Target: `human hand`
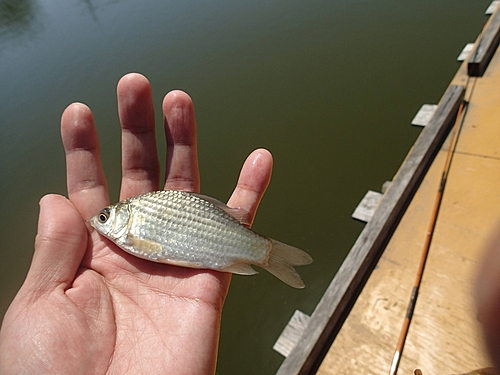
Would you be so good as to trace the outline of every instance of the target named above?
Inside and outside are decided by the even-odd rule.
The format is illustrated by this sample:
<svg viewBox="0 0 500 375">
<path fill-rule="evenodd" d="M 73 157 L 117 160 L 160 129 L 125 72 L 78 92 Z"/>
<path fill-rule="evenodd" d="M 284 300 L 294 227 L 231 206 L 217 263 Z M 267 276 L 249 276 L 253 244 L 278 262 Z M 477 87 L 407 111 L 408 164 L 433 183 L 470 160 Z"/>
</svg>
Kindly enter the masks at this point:
<svg viewBox="0 0 500 375">
<path fill-rule="evenodd" d="M 46 195 L 40 202 L 40 213 L 34 255 L 26 280 L 5 315 L 0 334 L 0 374 L 34 374 L 39 373 L 62 374 L 211 374 L 215 372 L 221 312 L 231 277 L 229 273 L 183 268 L 150 262 L 126 254 L 87 226 L 85 221 L 109 204 L 107 185 L 101 164 L 97 133 L 91 111 L 85 105 L 76 103 L 66 109 L 61 120 L 61 133 L 66 154 L 68 199 L 57 195 Z M 149 82 L 140 74 L 128 74 L 118 84 L 118 106 L 122 130 L 122 180 L 120 200 L 160 188 L 160 175 L 155 136 L 153 106 Z M 184 92 L 175 91 L 168 93 L 163 102 L 167 148 L 167 166 L 165 188 L 196 192 L 200 189 L 196 144 L 196 127 L 192 102 Z M 251 223 L 269 181 L 272 167 L 272 157 L 268 151 L 261 149 L 253 152 L 244 163 L 237 185 L 228 203 L 229 207 L 240 207 L 247 211 Z"/>
<path fill-rule="evenodd" d="M 483 334 L 488 352 L 497 372 L 500 372 L 500 226 L 497 226 L 496 230 L 485 251 L 477 277 L 475 288 L 475 296 L 478 313 L 478 319 L 482 327 Z"/>
</svg>

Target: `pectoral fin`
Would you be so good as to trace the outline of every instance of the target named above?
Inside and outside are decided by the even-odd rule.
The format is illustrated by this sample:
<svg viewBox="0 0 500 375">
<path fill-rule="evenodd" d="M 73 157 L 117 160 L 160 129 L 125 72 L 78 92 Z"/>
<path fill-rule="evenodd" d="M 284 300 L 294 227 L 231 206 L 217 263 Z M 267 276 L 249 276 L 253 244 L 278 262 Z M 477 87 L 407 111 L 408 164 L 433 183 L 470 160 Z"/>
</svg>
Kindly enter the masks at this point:
<svg viewBox="0 0 500 375">
<path fill-rule="evenodd" d="M 150 259 L 157 259 L 162 252 L 162 246 L 158 243 L 153 241 L 137 238 L 130 234 L 127 237 L 128 246 L 129 245 L 133 248 L 130 250 L 137 254 L 139 254 Z"/>
<path fill-rule="evenodd" d="M 197 269 L 204 268 L 202 264 L 202 263 L 197 262 L 185 261 L 175 260 L 165 259 L 161 259 L 160 262 L 163 263 L 176 266 L 189 268 L 193 268 Z"/>
<path fill-rule="evenodd" d="M 174 260 L 167 258 L 163 256 L 163 249 L 161 245 L 153 241 L 138 238 L 133 236 L 129 234 L 127 237 L 128 243 L 132 248 L 131 251 L 138 256 L 146 259 L 155 261 L 161 263 L 168 264 L 176 266 L 200 269 L 198 268 L 203 268 L 203 264 L 199 262 L 186 261 L 178 260 Z"/>
</svg>

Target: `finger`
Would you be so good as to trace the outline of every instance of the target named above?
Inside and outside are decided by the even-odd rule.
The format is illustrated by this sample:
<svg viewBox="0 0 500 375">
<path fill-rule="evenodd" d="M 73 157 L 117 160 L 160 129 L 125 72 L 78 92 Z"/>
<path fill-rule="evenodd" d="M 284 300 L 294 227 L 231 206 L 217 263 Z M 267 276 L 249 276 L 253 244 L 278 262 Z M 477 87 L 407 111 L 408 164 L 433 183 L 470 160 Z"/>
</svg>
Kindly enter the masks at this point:
<svg viewBox="0 0 500 375">
<path fill-rule="evenodd" d="M 119 115 L 122 128 L 122 183 L 120 197 L 124 199 L 147 192 L 159 189 L 159 183 L 160 169 L 156 146 L 154 110 L 150 83 L 145 77 L 139 74 L 133 73 L 125 76 L 120 80 L 117 87 L 118 107 Z"/>
<path fill-rule="evenodd" d="M 164 123 L 167 146 L 166 176 L 165 189 L 180 190 L 194 192 L 199 192 L 200 188 L 200 182 L 198 166 L 196 130 L 196 124 L 193 104 L 191 98 L 185 93 L 181 91 L 173 91 L 167 94 L 163 102 Z"/>
<path fill-rule="evenodd" d="M 478 319 L 481 324 L 486 346 L 495 365 L 500 369 L 500 314 L 499 316 L 500 307 L 500 226 L 493 238 L 490 242 L 483 257 L 477 277 L 475 288 L 475 295 L 478 313 Z"/>
<path fill-rule="evenodd" d="M 105 178 L 101 163 L 98 138 L 92 113 L 86 105 L 79 103 L 74 103 L 67 107 L 62 116 L 61 121 L 61 134 L 66 156 L 67 186 L 69 198 L 85 220 L 89 218 L 109 203 L 106 178 Z"/>
<path fill-rule="evenodd" d="M 250 154 L 246 160 L 241 170 L 237 185 L 233 193 L 228 202 L 228 206 L 235 208 L 241 208 L 248 213 L 248 221 L 250 224 L 253 222 L 257 209 L 270 181 L 272 171 L 273 161 L 271 153 L 265 149 L 257 149 Z"/>
<path fill-rule="evenodd" d="M 47 195 L 41 199 L 38 227 L 38 231 L 35 242 L 35 253 L 23 288 L 33 289 L 39 292 L 50 291 L 61 285 L 66 289 L 72 283 L 84 255 L 87 244 L 87 231 L 83 220 L 79 213 L 70 201 L 60 195 Z"/>
</svg>

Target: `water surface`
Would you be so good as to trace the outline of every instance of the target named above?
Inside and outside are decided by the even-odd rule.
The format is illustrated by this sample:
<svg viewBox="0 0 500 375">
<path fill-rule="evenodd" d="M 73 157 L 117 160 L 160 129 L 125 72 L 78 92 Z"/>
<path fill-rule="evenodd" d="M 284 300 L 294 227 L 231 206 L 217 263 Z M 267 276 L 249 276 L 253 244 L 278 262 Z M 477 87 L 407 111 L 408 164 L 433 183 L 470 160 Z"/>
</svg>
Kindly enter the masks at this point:
<svg viewBox="0 0 500 375">
<path fill-rule="evenodd" d="M 5 0 L 0 3 L 0 208 L 3 215 L 1 230 L 0 312 L 2 316 L 23 280 L 31 259 L 40 197 L 48 193 L 66 194 L 64 156 L 59 134 L 59 118 L 66 105 L 80 100 L 92 108 L 97 122 L 112 201 L 117 200 L 120 177 L 120 132 L 116 107 L 115 88 L 120 76 L 135 70 L 150 78 L 157 110 L 165 93 L 175 88 L 187 91 L 193 97 L 198 120 L 202 193 L 225 200 L 229 197 L 244 159 L 254 148 L 267 147 L 275 157 L 274 176 L 253 227 L 259 232 L 310 251 L 316 262 L 300 270 L 308 287 L 297 292 L 265 273 L 252 277 L 234 277 L 224 311 L 218 374 L 273 374 L 283 360 L 271 347 L 296 308 L 310 315 L 364 225 L 349 217 L 367 189 L 379 190 L 384 181 L 391 179 L 420 131 L 408 124 L 422 103 L 437 103 L 459 65 L 455 60 L 464 45 L 477 38 L 489 0 L 396 1 L 386 0 L 287 1 L 283 0 L 229 2 L 109 0 Z M 157 112 L 159 147 L 164 152 L 161 131 L 161 114 Z"/>
</svg>

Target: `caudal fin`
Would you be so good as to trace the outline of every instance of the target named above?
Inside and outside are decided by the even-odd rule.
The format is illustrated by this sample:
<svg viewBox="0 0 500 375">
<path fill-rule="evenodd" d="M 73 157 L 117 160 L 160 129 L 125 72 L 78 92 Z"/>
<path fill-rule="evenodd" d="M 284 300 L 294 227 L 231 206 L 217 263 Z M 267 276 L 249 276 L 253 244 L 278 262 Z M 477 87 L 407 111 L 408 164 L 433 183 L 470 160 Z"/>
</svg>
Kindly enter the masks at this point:
<svg viewBox="0 0 500 375">
<path fill-rule="evenodd" d="M 311 263 L 313 261 L 311 256 L 302 250 L 285 244 L 275 240 L 271 239 L 272 247 L 267 265 L 259 265 L 264 269 L 278 278 L 287 284 L 295 288 L 304 288 L 305 286 L 304 282 L 294 268 L 294 266 L 306 265 Z"/>
</svg>

